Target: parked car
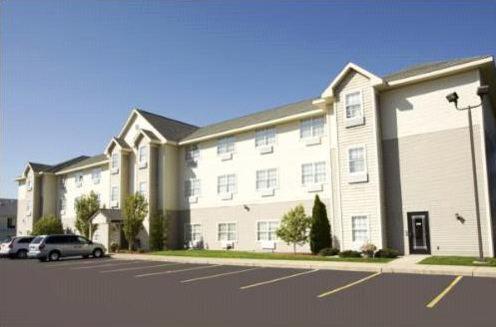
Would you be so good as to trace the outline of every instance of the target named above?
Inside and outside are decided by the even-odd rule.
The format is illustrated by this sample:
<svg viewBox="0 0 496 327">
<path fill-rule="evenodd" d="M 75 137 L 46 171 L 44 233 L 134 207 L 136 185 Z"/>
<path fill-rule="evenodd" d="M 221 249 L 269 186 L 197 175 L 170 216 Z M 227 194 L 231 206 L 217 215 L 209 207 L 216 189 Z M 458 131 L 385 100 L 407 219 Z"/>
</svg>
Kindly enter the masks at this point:
<svg viewBox="0 0 496 327">
<path fill-rule="evenodd" d="M 81 256 L 85 258 L 91 256 L 95 258 L 99 258 L 103 257 L 106 251 L 106 250 L 103 244 L 93 242 L 84 237 L 76 235 L 41 235 L 43 236 L 38 236 L 30 243 L 29 248 L 28 257 L 32 258 L 36 258 L 42 261 L 56 261 L 63 257 Z"/>
<path fill-rule="evenodd" d="M 0 256 L 5 257 L 13 258 L 26 259 L 29 249 L 29 243 L 36 237 L 30 236 L 20 236 L 11 238 L 5 242 L 0 244 Z"/>
</svg>

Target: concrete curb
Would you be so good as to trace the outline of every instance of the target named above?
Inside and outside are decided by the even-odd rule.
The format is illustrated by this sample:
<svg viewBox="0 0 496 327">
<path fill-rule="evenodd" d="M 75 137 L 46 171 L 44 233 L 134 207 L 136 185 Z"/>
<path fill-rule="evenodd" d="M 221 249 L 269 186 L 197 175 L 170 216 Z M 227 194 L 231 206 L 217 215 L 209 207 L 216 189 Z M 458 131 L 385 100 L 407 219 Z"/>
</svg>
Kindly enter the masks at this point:
<svg viewBox="0 0 496 327">
<path fill-rule="evenodd" d="M 350 271 L 373 272 L 410 274 L 443 275 L 458 275 L 478 277 L 489 277 L 496 278 L 496 267 L 478 267 L 456 266 L 427 265 L 415 264 L 399 264 L 394 261 L 387 263 L 365 263 L 343 262 L 317 261 L 274 260 L 260 259 L 247 259 L 213 258 L 186 257 L 174 256 L 163 256 L 144 254 L 118 254 L 110 254 L 114 259 L 129 260 L 168 261 L 181 263 L 200 264 L 215 264 L 245 266 L 252 266 L 274 268 L 316 269 Z"/>
</svg>

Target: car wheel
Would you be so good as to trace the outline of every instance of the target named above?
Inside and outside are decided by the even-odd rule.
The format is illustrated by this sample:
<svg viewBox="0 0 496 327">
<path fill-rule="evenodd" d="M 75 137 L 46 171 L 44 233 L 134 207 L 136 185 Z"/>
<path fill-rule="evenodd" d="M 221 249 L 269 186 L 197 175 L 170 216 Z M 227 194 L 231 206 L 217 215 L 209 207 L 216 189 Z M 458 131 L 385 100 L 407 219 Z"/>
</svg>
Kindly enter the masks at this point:
<svg viewBox="0 0 496 327">
<path fill-rule="evenodd" d="M 57 251 L 52 251 L 49 255 L 48 257 L 49 261 L 58 261 L 60 258 L 60 253 Z"/>
<path fill-rule="evenodd" d="M 98 248 L 94 250 L 93 253 L 93 257 L 96 258 L 101 258 L 103 255 L 103 251 L 100 249 Z"/>
<path fill-rule="evenodd" d="M 16 255 L 17 258 L 20 259 L 26 259 L 27 257 L 27 251 L 25 250 L 19 250 Z"/>
</svg>

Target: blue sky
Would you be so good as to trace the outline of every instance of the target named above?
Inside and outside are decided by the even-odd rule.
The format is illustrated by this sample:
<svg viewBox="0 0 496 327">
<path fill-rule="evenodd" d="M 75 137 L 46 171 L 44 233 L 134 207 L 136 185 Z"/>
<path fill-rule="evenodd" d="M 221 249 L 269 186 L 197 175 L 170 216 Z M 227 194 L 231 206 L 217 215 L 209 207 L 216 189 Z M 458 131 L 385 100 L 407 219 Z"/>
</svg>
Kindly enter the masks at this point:
<svg viewBox="0 0 496 327">
<path fill-rule="evenodd" d="M 41 1 L 3 0 L 0 5 L 1 61 L 0 90 L 1 129 L 0 160 L 0 197 L 16 197 L 17 186 L 13 180 L 23 169 L 27 161 L 54 163 L 82 154 L 91 155 L 101 153 L 111 137 L 117 134 L 132 108 L 137 107 L 197 125 L 203 125 L 311 97 L 317 96 L 347 62 L 352 61 L 379 75 L 421 62 L 496 53 L 496 1 L 383 2 L 266 1 L 127 1 L 123 0 Z"/>
</svg>

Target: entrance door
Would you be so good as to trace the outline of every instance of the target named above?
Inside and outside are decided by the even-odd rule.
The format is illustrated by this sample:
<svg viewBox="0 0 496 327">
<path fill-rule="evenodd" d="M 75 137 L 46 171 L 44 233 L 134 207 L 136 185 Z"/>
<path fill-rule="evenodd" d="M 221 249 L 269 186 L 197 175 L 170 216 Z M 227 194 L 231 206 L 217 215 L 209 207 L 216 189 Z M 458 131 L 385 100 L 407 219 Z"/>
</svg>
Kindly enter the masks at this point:
<svg viewBox="0 0 496 327">
<path fill-rule="evenodd" d="M 428 212 L 408 212 L 407 214 L 408 222 L 409 240 L 410 254 L 431 254 L 430 244 L 429 225 Z"/>
</svg>

